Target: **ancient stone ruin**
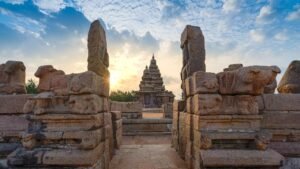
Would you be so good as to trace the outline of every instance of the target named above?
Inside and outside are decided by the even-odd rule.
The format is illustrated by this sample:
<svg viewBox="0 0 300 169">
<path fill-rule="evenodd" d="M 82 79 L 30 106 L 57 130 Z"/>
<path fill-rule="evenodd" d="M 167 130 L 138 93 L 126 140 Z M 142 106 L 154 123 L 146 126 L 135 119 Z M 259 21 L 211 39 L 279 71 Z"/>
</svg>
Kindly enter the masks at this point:
<svg viewBox="0 0 300 169">
<path fill-rule="evenodd" d="M 122 121 L 120 112 L 110 112 L 109 95 L 109 70 L 108 72 L 109 61 L 106 44 L 106 39 L 104 30 L 98 21 L 94 21 L 91 25 L 88 37 L 88 71 L 76 74 L 65 74 L 64 71 L 56 69 L 50 65 L 40 66 L 34 75 L 39 78 L 38 90 L 39 94 L 35 95 L 1 96 L 2 103 L 7 104 L 0 107 L 1 117 L 1 140 L 5 141 L 0 143 L 0 148 L 1 155 L 8 155 L 7 160 L 8 168 L 84 168 L 107 169 L 114 153 L 115 149 L 119 148 L 121 144 L 122 132 Z M 16 94 L 25 93 L 25 66 L 20 62 L 11 62 L 11 61 L 1 66 L 1 92 L 7 94 L 18 93 Z M 18 123 L 17 128 L 8 122 L 12 122 Z M 19 116 L 10 116 L 15 114 Z"/>
<path fill-rule="evenodd" d="M 161 76 L 160 71 L 156 63 L 156 61 L 153 54 L 150 64 L 149 69 L 147 65 L 143 73 L 142 79 L 139 86 L 140 90 L 136 92 L 138 100 L 140 101 L 145 108 L 159 108 L 164 104 L 168 103 L 172 103 L 174 100 L 174 96 L 172 92 L 165 90 L 165 86 L 163 84 L 163 80 Z"/>
<path fill-rule="evenodd" d="M 172 127 L 172 145 L 180 157 L 184 159 L 188 169 L 299 169 L 300 165 L 300 88 L 299 61 L 292 61 L 279 83 L 277 90 L 279 94 L 275 93 L 277 85 L 276 76 L 282 71 L 276 66 L 244 66 L 240 64 L 232 64 L 219 73 L 206 72 L 205 65 L 205 44 L 203 35 L 200 27 L 188 25 L 184 30 L 181 37 L 181 47 L 183 51 L 183 63 L 181 73 L 183 96 L 183 100 L 177 100 L 172 104 L 174 95 L 165 90 L 159 70 L 153 57 L 149 68 L 144 71 L 140 87 L 139 95 L 143 105 L 139 102 L 121 103 L 109 101 L 109 57 L 107 49 L 105 32 L 98 20 L 91 24 L 88 36 L 88 70 L 82 73 L 68 74 L 49 65 L 40 66 L 34 75 L 39 79 L 38 94 L 34 95 L 26 94 L 25 83 L 25 65 L 18 61 L 10 61 L 0 65 L 0 168 L 23 169 L 32 169 L 36 168 L 49 169 L 57 168 L 74 169 L 109 169 L 112 158 L 116 151 L 122 147 L 122 135 L 153 134 L 162 133 L 169 134 Z M 144 107 L 163 107 L 165 119 L 142 119 L 142 112 Z M 145 146 L 149 152 L 151 146 Z M 126 163 L 138 162 L 134 160 Z M 136 145 L 135 149 L 142 148 Z"/>
<path fill-rule="evenodd" d="M 291 157 L 297 157 L 300 153 L 299 147 L 300 143 L 299 134 L 300 124 L 298 119 L 299 103 L 300 95 L 263 94 L 266 93 L 274 93 L 276 86 L 276 76 L 281 70 L 276 66 L 249 66 L 245 67 L 241 64 L 237 64 L 231 65 L 222 72 L 215 74 L 216 73 L 205 72 L 205 66 L 204 59 L 205 55 L 204 44 L 204 39 L 200 28 L 188 25 L 183 32 L 181 40 L 183 55 L 183 66 L 181 74 L 183 91 L 185 98 L 181 101 L 175 101 L 173 105 L 173 113 L 172 144 L 178 153 L 185 161 L 189 169 L 250 168 L 264 168 L 271 169 L 280 168 L 284 162 L 286 168 L 299 167 L 299 160 Z M 280 84 L 278 90 L 287 93 L 296 93 L 299 75 L 297 79 L 297 61 L 291 63 Z M 189 65 L 189 63 L 194 63 L 194 59 L 198 61 L 198 66 L 194 67 Z M 291 76 L 295 77 L 295 80 L 291 80 Z"/>
</svg>

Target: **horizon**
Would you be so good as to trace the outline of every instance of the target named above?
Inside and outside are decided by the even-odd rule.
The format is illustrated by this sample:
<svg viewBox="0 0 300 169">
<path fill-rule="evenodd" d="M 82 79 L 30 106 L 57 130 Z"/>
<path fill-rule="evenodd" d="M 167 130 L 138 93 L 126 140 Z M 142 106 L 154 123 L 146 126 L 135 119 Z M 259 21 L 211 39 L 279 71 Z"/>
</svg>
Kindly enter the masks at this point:
<svg viewBox="0 0 300 169">
<path fill-rule="evenodd" d="M 87 70 L 87 36 L 90 23 L 94 20 L 99 19 L 106 32 L 108 51 L 110 57 L 111 91 L 121 90 L 125 91 L 138 90 L 144 67 L 149 64 L 153 53 L 154 54 L 163 79 L 166 90 L 172 91 L 177 99 L 181 97 L 180 78 L 180 73 L 182 65 L 182 53 L 180 47 L 180 39 L 181 33 L 187 24 L 199 26 L 204 34 L 206 50 L 206 64 L 208 72 L 220 72 L 230 64 L 241 63 L 245 66 L 254 65 L 278 65 L 282 72 L 277 78 L 278 82 L 291 61 L 299 58 L 300 49 L 297 45 L 300 41 L 299 29 L 300 25 L 300 3 L 296 0 L 287 2 L 282 0 L 277 1 L 267 0 L 248 1 L 226 0 L 209 0 L 198 2 L 176 0 L 164 1 L 141 1 L 137 2 L 97 1 L 88 2 L 80 0 L 57 0 L 53 1 L 41 0 L 0 0 L 0 50 L 0 63 L 4 63 L 8 60 L 14 60 L 23 61 L 26 67 L 26 79 L 35 79 L 34 74 L 39 66 L 49 64 L 68 73 L 77 73 Z"/>
</svg>

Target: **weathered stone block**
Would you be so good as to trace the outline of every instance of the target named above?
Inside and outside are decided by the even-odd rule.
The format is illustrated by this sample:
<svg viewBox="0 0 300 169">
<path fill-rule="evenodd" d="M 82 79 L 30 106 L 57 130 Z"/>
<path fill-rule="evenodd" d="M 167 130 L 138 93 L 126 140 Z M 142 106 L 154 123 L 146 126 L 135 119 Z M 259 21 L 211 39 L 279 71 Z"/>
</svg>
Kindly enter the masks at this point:
<svg viewBox="0 0 300 169">
<path fill-rule="evenodd" d="M 280 69 L 276 66 L 251 66 L 247 67 L 243 67 L 232 71 L 227 71 L 219 73 L 217 75 L 219 83 L 219 90 L 221 94 L 240 94 L 259 95 L 264 93 L 264 88 L 275 80 L 277 74 L 280 73 Z"/>
<path fill-rule="evenodd" d="M 271 142 L 269 146 L 271 148 L 283 155 L 285 156 L 294 157 L 299 157 L 300 153 L 300 142 Z"/>
<path fill-rule="evenodd" d="M 260 121 L 261 123 L 262 117 L 261 115 L 220 115 L 204 116 L 200 116 L 194 115 L 193 118 L 194 129 L 197 130 L 213 130 L 234 131 L 240 130 L 247 131 L 259 131 L 261 126 Z"/>
<path fill-rule="evenodd" d="M 4 64 L 0 64 L 0 94 L 15 94 L 13 93 L 20 94 L 24 94 L 26 93 L 25 82 L 25 72 L 26 68 L 23 62 L 17 61 L 8 61 Z"/>
<path fill-rule="evenodd" d="M 104 131 L 103 127 L 99 129 L 91 131 L 67 131 L 41 132 L 34 134 L 24 134 L 22 143 L 25 148 L 31 149 L 35 147 L 45 147 L 45 146 L 53 148 L 60 148 L 65 146 L 61 143 L 68 144 L 70 149 L 71 148 L 75 148 L 88 150 L 89 149 L 93 149 L 97 147 L 100 142 L 105 140 Z"/>
<path fill-rule="evenodd" d="M 65 114 L 46 114 L 37 116 L 35 115 L 30 115 L 29 114 L 28 119 L 33 122 L 30 126 L 29 128 L 30 130 L 37 129 L 44 131 L 76 131 L 80 130 L 84 131 L 87 130 L 96 129 L 104 126 L 104 116 L 103 112 L 98 114 L 92 115 L 87 115 Z"/>
<path fill-rule="evenodd" d="M 44 92 L 46 93 L 41 93 L 29 99 L 24 106 L 24 110 L 22 110 L 26 113 L 33 113 L 37 115 L 41 114 L 54 113 L 60 114 L 61 113 L 84 114 L 94 114 L 107 111 L 109 109 L 107 104 L 104 102 L 107 102 L 107 98 L 103 97 L 99 97 L 98 95 L 92 94 L 81 95 L 61 96 L 54 96 L 54 94 L 50 92 Z"/>
<path fill-rule="evenodd" d="M 291 62 L 281 80 L 279 83 L 278 88 L 278 92 L 281 93 L 300 93 L 300 62 L 299 60 L 295 60 Z"/>
<path fill-rule="evenodd" d="M 24 131 L 28 128 L 28 123 L 29 123 L 25 117 L 19 116 L 1 116 L 0 121 L 0 129 L 1 137 L 5 137 L 6 133 L 16 133 Z M 2 135 L 3 134 L 5 135 Z"/>
<path fill-rule="evenodd" d="M 201 150 L 201 158 L 203 161 L 203 166 L 208 167 L 273 167 L 277 166 L 277 167 L 281 166 L 282 163 L 284 159 L 284 157 L 278 153 L 272 150 L 261 151 L 257 150 Z"/>
<path fill-rule="evenodd" d="M 36 168 L 43 166 L 56 166 L 67 167 L 74 166 L 72 167 L 88 166 L 92 166 L 96 163 L 98 159 L 104 152 L 104 142 L 101 142 L 95 149 L 91 150 L 66 149 L 54 149 L 40 148 L 30 151 L 23 149 L 19 149 L 17 150 L 13 153 L 9 155 L 8 160 L 8 164 L 11 166 L 32 166 Z"/>
<path fill-rule="evenodd" d="M 192 87 L 191 92 L 192 94 L 201 93 L 217 93 L 219 89 L 218 79 L 217 78 L 216 74 L 212 73 L 210 73 L 202 71 L 197 71 L 199 72 L 195 72 L 192 77 Z"/>
<path fill-rule="evenodd" d="M 112 117 L 113 122 L 114 121 L 118 120 L 122 118 L 122 112 L 120 111 L 111 111 Z"/>
<path fill-rule="evenodd" d="M 110 104 L 110 110 L 113 111 L 121 111 L 122 113 L 131 112 L 142 112 L 142 108 L 143 108 L 142 104 L 139 102 L 121 102 L 111 101 Z"/>
<path fill-rule="evenodd" d="M 184 111 L 185 105 L 185 101 L 183 100 L 175 100 L 173 103 L 173 111 Z"/>
<path fill-rule="evenodd" d="M 263 113 L 262 127 L 264 128 L 273 129 L 300 129 L 300 111 L 294 112 L 273 112 L 267 111 Z"/>
<path fill-rule="evenodd" d="M 41 77 L 40 82 L 41 85 L 40 90 L 43 91 L 53 91 L 56 95 L 85 94 L 95 94 L 108 97 L 109 95 L 109 79 L 105 77 L 100 76 L 95 73 L 91 71 L 86 71 L 86 72 L 75 74 L 65 75 L 62 73 L 55 74 L 50 72 L 50 75 L 45 75 L 39 77 Z M 39 70 L 35 73 L 38 75 Z M 48 77 L 44 79 L 44 76 Z"/>
<path fill-rule="evenodd" d="M 275 111 L 300 111 L 300 103 L 299 105 L 300 99 L 300 94 L 265 94 L 261 96 L 263 96 L 263 100 L 265 108 L 265 110 L 270 111 L 274 110 Z"/>
<path fill-rule="evenodd" d="M 258 108 L 258 104 L 255 97 L 253 96 L 248 95 L 226 96 L 222 96 L 218 94 L 197 94 L 193 96 L 193 105 L 192 112 L 198 115 L 212 115 L 217 114 L 221 115 L 232 114 L 258 114 L 259 112 Z"/>
<path fill-rule="evenodd" d="M 0 114 L 23 114 L 23 108 L 28 98 L 32 97 L 32 95 L 26 94 L 22 95 L 0 95 Z"/>
</svg>

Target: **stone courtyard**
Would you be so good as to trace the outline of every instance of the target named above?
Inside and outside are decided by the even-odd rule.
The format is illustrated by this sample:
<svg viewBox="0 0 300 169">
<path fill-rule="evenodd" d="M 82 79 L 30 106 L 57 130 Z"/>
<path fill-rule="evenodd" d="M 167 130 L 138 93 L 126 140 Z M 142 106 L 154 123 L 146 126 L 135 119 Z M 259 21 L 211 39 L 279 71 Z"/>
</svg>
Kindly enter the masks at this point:
<svg viewBox="0 0 300 169">
<path fill-rule="evenodd" d="M 20 61 L 8 61 L 0 66 L 0 168 L 17 169 L 57 169 L 62 168 L 69 169 L 300 169 L 300 61 L 295 60 L 291 62 L 278 84 L 276 78 L 281 71 L 276 65 L 269 66 L 245 66 L 239 63 L 231 64 L 220 73 L 206 72 L 206 58 L 205 39 L 200 27 L 187 25 L 181 35 L 182 62 L 181 77 L 182 99 L 173 101 L 173 94 L 165 90 L 154 57 L 151 61 L 150 68 L 146 68 L 141 83 L 140 97 L 143 104 L 139 102 L 117 102 L 109 100 L 110 86 L 109 55 L 107 46 L 105 30 L 98 20 L 92 22 L 88 33 L 87 44 L 88 51 L 87 58 L 87 70 L 80 73 L 67 74 L 51 65 L 38 66 L 35 75 L 39 79 L 38 94 L 26 94 L 25 82 L 26 76 L 26 66 Z M 143 107 L 152 108 L 158 105 L 162 107 L 158 109 L 164 113 L 161 118 L 153 118 L 153 114 L 147 118 L 143 118 Z M 150 113 L 155 113 L 156 109 L 151 109 Z M 150 71 L 155 74 L 150 76 Z M 147 87 L 152 88 L 150 92 Z"/>
</svg>

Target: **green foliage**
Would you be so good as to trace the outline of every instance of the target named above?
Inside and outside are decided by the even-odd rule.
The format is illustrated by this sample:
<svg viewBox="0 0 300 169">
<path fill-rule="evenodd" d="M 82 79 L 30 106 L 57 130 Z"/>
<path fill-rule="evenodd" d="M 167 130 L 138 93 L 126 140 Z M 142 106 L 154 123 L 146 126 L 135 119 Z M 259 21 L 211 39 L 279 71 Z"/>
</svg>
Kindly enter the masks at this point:
<svg viewBox="0 0 300 169">
<path fill-rule="evenodd" d="M 123 92 L 123 91 L 118 90 L 116 91 L 112 91 L 110 95 L 110 99 L 113 101 L 127 102 L 134 101 L 135 101 L 136 97 L 136 95 L 134 91 L 127 91 Z"/>
<path fill-rule="evenodd" d="M 26 89 L 28 94 L 37 94 L 38 93 L 37 88 L 37 86 L 34 80 L 33 79 L 29 79 L 27 83 L 26 84 Z"/>
</svg>

